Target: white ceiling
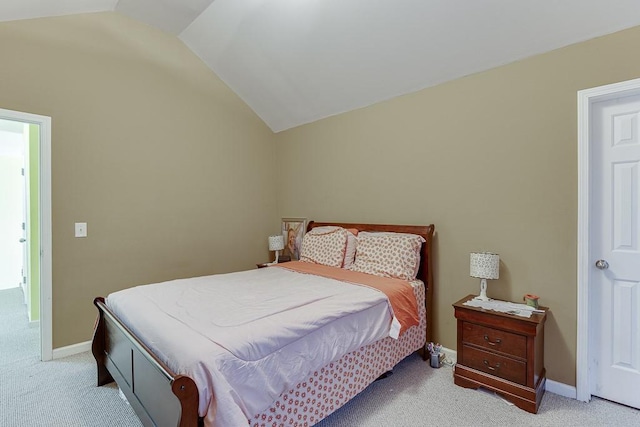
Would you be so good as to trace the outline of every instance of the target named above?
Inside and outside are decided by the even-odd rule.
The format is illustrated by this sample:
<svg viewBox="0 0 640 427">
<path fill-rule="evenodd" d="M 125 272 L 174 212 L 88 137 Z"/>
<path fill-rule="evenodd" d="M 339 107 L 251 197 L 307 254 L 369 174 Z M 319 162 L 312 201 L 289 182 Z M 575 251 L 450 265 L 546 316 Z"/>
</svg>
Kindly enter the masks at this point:
<svg viewBox="0 0 640 427">
<path fill-rule="evenodd" d="M 176 35 L 190 48 L 276 132 L 371 104 L 540 53 L 640 24 L 640 0 L 162 0 L 3 0 L 0 4 L 0 21 L 99 11 L 116 11 Z"/>
</svg>

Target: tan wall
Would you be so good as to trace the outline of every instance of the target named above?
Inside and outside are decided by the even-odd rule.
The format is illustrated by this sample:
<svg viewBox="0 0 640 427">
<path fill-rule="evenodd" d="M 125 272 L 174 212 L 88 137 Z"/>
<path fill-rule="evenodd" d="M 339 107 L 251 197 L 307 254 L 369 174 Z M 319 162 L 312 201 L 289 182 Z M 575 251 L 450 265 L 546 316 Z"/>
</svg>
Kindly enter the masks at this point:
<svg viewBox="0 0 640 427">
<path fill-rule="evenodd" d="M 481 250 L 499 252 L 501 259 L 500 280 L 489 281 L 489 297 L 519 301 L 526 292 L 540 295 L 542 304 L 552 308 L 546 326 L 545 359 L 549 379 L 575 385 L 576 327 L 577 160 L 577 90 L 640 77 L 640 27 L 545 54 L 278 134 L 280 215 L 298 214 L 312 219 L 436 225 L 435 296 L 436 339 L 448 348 L 456 348 L 456 328 L 451 304 L 467 294 L 479 293 L 479 280 L 469 277 L 469 252 Z"/>
<path fill-rule="evenodd" d="M 536 293 L 551 310 L 546 331 L 546 362 L 549 379 L 575 385 L 577 160 L 576 143 L 576 90 L 640 77 L 640 27 L 590 41 L 274 135 L 218 78 L 177 39 L 116 14 L 106 13 L 0 23 L 0 108 L 52 116 L 53 272 L 54 348 L 89 340 L 94 318 L 93 297 L 141 283 L 249 268 L 268 256 L 264 239 L 278 228 L 280 216 L 306 216 L 310 219 L 396 223 L 436 223 L 436 336 L 446 347 L 455 348 L 455 324 L 451 302 L 478 290 L 478 280 L 468 277 L 468 255 L 474 249 L 501 253 L 501 279 L 489 282 L 490 297 L 517 300 L 525 293 Z M 88 221 L 89 238 L 73 238 L 73 222 Z M 271 166 L 278 161 L 277 194 Z"/>
<path fill-rule="evenodd" d="M 273 168 L 275 160 L 274 135 L 179 39 L 114 13 L 103 13 L 0 23 L 0 108 L 52 116 L 53 338 L 54 348 L 90 340 L 96 312 L 92 304 L 93 297 L 137 284 L 249 268 L 269 257 L 265 237 L 279 229 Z M 74 222 L 88 222 L 88 238 L 73 238 Z"/>
</svg>

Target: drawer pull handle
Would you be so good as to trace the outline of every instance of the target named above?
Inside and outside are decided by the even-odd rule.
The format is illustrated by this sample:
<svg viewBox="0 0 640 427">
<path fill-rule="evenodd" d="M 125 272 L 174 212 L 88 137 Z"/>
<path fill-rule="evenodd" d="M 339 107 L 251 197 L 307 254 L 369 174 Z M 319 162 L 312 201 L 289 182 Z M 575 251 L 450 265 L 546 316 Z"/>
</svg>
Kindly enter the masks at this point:
<svg viewBox="0 0 640 427">
<path fill-rule="evenodd" d="M 489 363 L 485 358 L 484 363 L 485 365 L 489 370 L 494 371 L 500 368 L 500 363 L 497 363 L 495 366 L 495 367 L 489 365 Z"/>
<path fill-rule="evenodd" d="M 489 335 L 484 335 L 484 340 L 487 341 L 488 344 L 494 346 L 498 344 L 501 344 L 501 339 L 496 339 L 495 341 L 491 342 L 488 336 Z"/>
</svg>

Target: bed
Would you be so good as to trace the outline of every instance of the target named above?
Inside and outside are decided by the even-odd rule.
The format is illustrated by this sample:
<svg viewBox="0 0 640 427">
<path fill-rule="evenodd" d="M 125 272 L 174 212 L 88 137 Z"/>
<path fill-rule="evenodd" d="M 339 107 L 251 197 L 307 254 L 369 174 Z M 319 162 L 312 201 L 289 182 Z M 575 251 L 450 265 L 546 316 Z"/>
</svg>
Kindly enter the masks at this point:
<svg viewBox="0 0 640 427">
<path fill-rule="evenodd" d="M 179 329 L 206 310 L 184 307 L 182 295 L 191 292 L 193 301 L 202 301 L 202 288 L 212 297 L 214 288 L 224 294 L 224 288 L 208 287 L 208 281 L 217 281 L 225 274 L 132 288 L 155 290 L 154 303 L 148 306 L 162 305 L 164 312 L 187 312 L 188 321 L 180 319 L 175 340 L 168 332 L 167 320 L 146 322 L 147 306 L 119 304 L 116 293 L 109 296 L 110 307 L 102 296 L 93 300 L 99 313 L 94 332 L 92 351 L 97 363 L 97 382 L 99 386 L 115 381 L 144 425 L 190 426 L 209 425 L 239 425 L 228 421 L 242 411 L 244 425 L 261 426 L 307 426 L 315 424 L 339 408 L 408 355 L 418 350 L 426 360 L 425 343 L 431 340 L 433 285 L 431 245 L 435 226 L 415 226 L 317 222 L 311 221 L 307 228 L 308 241 L 326 238 L 321 230 L 340 230 L 332 234 L 361 233 L 361 242 L 372 241 L 385 234 L 419 236 L 422 243 L 418 246 L 414 280 L 407 280 L 417 303 L 418 316 L 412 325 L 404 328 L 396 322 L 402 310 L 385 302 L 384 309 L 375 301 L 367 308 L 344 315 L 345 326 L 329 317 L 322 329 L 341 328 L 332 339 L 347 337 L 349 345 L 317 346 L 317 340 L 306 343 L 285 334 L 274 339 L 281 346 L 265 354 L 255 355 L 263 347 L 231 338 L 227 341 L 214 340 L 215 354 L 225 351 L 241 357 L 214 363 L 209 350 L 190 338 L 190 329 Z M 295 345 L 302 356 L 297 358 L 322 364 L 311 367 L 302 365 L 299 372 L 291 369 L 282 384 L 256 386 L 265 393 L 256 395 L 242 379 L 244 371 L 236 371 L 222 382 L 216 373 L 236 363 L 239 369 L 252 370 L 246 378 L 255 379 L 265 375 L 251 364 L 254 359 L 267 366 L 288 360 L 285 369 L 290 369 L 293 359 L 276 359 L 281 350 Z M 331 292 L 326 280 L 292 270 L 296 263 L 288 263 L 275 267 L 230 275 L 224 279 L 248 280 L 259 275 L 288 289 L 285 279 L 295 276 L 322 281 L 321 292 Z M 377 323 L 357 318 L 375 310 L 389 311 L 392 328 L 396 323 L 396 336 L 381 335 L 372 327 L 363 328 L 354 322 Z M 183 353 L 206 360 L 196 361 L 197 368 L 183 368 L 184 362 L 176 362 L 172 357 Z M 233 327 L 258 319 L 264 306 L 258 306 L 248 321 L 245 314 L 238 314 Z M 219 319 L 232 323 L 234 316 L 233 304 L 228 303 L 229 307 L 220 307 Z M 248 329 L 234 329 L 233 336 L 262 338 L 252 327 Z M 370 336 L 362 338 L 363 345 L 344 331 L 366 329 Z M 361 259 L 365 259 L 367 245 L 362 244 L 362 257 L 355 260 L 358 265 L 335 270 L 357 270 Z M 188 328 L 202 328 L 193 336 L 208 335 L 209 331 L 195 323 Z M 175 307 L 168 305 L 177 298 L 170 292 L 179 292 L 181 304 Z M 208 364 L 214 367 L 205 369 L 209 375 L 205 380 L 200 370 Z M 258 293 L 263 292 L 269 300 L 268 288 L 253 288 Z M 170 350 L 161 346 L 166 341 L 176 345 Z M 367 292 L 357 289 L 362 286 L 350 286 L 349 292 Z M 319 293 L 312 298 L 334 300 Z M 143 302 L 152 297 L 146 296 L 139 300 Z"/>
</svg>

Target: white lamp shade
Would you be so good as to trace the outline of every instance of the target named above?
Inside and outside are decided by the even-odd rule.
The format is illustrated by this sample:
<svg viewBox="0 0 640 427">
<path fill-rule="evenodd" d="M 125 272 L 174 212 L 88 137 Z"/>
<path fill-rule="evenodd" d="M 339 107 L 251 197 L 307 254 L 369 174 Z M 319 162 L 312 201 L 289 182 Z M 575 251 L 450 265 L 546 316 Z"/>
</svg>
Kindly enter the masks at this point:
<svg viewBox="0 0 640 427">
<path fill-rule="evenodd" d="M 283 250 L 284 248 L 284 239 L 283 235 L 273 235 L 275 236 L 270 236 L 268 237 L 269 249 L 271 251 L 276 251 Z"/>
<path fill-rule="evenodd" d="M 470 276 L 483 279 L 499 279 L 499 255 L 497 254 L 483 252 L 481 253 L 470 253 Z"/>
</svg>

